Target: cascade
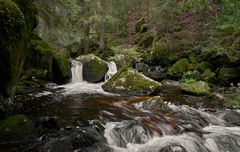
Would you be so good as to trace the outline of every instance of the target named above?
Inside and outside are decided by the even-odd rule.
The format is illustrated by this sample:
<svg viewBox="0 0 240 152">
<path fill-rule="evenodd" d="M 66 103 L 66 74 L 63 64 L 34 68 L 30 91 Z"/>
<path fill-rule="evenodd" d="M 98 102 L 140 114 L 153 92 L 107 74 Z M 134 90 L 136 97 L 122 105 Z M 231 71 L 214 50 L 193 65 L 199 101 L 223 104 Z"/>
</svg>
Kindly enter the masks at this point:
<svg viewBox="0 0 240 152">
<path fill-rule="evenodd" d="M 71 61 L 71 66 L 72 79 L 70 83 L 65 85 L 59 86 L 57 87 L 64 87 L 64 91 L 62 91 L 62 94 L 66 95 L 73 94 L 96 94 L 113 95 L 110 93 L 105 92 L 102 88 L 102 85 L 104 82 L 100 83 L 89 83 L 83 80 L 83 65 L 80 61 L 72 60 Z M 115 63 L 112 61 L 108 63 L 108 65 L 109 69 L 105 76 L 105 82 L 108 80 L 117 72 L 117 68 Z"/>
<path fill-rule="evenodd" d="M 105 76 L 105 80 L 104 78 L 105 82 L 109 80 L 116 72 L 117 74 L 117 67 L 115 62 L 114 61 L 110 61 L 109 63 L 108 61 L 108 67 L 109 69 Z"/>
<path fill-rule="evenodd" d="M 83 66 L 81 62 L 80 61 L 72 60 L 71 61 L 71 65 L 72 65 L 71 69 L 72 77 L 71 83 L 79 83 L 83 82 L 83 78 L 82 71 Z"/>
</svg>

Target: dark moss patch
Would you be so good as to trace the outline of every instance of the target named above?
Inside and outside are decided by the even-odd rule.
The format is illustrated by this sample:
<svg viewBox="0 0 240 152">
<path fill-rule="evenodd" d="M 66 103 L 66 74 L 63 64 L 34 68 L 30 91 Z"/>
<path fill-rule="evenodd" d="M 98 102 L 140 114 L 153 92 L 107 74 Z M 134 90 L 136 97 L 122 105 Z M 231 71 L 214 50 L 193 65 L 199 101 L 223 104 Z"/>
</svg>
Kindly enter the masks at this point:
<svg viewBox="0 0 240 152">
<path fill-rule="evenodd" d="M 37 136 L 37 132 L 34 126 L 34 125 L 30 119 L 24 115 L 14 115 L 2 121 L 0 121 L 0 141 L 5 141 L 3 142 L 10 141 L 16 141 L 27 140 L 31 140 Z"/>
</svg>

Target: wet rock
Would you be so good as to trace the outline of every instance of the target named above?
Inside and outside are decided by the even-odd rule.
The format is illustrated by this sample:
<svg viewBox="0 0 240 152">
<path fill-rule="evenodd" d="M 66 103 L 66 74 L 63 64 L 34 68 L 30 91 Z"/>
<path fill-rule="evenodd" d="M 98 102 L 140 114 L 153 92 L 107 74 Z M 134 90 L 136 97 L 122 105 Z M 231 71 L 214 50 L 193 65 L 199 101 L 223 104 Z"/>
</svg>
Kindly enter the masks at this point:
<svg viewBox="0 0 240 152">
<path fill-rule="evenodd" d="M 152 79 L 157 81 L 161 81 L 167 78 L 167 73 L 165 73 L 161 66 L 150 66 L 144 63 L 137 63 L 136 65 L 136 69 L 140 72 L 141 72 L 148 77 Z"/>
<path fill-rule="evenodd" d="M 167 103 L 164 102 L 160 96 L 155 96 L 157 97 L 154 97 L 142 102 L 142 106 L 141 108 L 143 108 L 145 110 L 153 111 L 164 112 L 169 112 L 170 110 L 170 109 L 167 104 Z"/>
<path fill-rule="evenodd" d="M 49 117 L 47 117 L 43 119 L 41 123 L 41 127 L 44 129 L 50 129 L 59 130 L 60 128 L 57 118 Z"/>
<path fill-rule="evenodd" d="M 180 145 L 171 145 L 167 146 L 161 149 L 159 152 L 187 152 L 187 150 L 183 147 Z"/>
<path fill-rule="evenodd" d="M 43 148 L 43 151 L 48 152 L 72 152 L 74 151 L 73 148 L 70 138 L 68 138 L 64 137 L 66 138 L 54 139 L 51 141 L 45 144 Z"/>
<path fill-rule="evenodd" d="M 111 79 L 102 86 L 105 91 L 115 93 L 123 94 L 140 95 L 146 95 L 155 94 L 160 89 L 161 85 L 162 84 L 149 78 L 142 74 L 137 72 L 138 71 L 132 68 L 124 68 L 120 70 L 111 78 Z"/>
<path fill-rule="evenodd" d="M 239 126 L 240 126 L 240 113 L 235 111 L 230 111 L 226 112 L 223 116 L 223 118 L 227 123 L 228 124 Z"/>
<path fill-rule="evenodd" d="M 102 81 L 104 78 L 104 77 L 108 70 L 108 67 L 107 62 L 106 62 L 98 57 L 92 54 L 90 54 L 88 55 L 79 56 L 77 59 L 77 60 L 82 62 L 83 66 L 83 79 L 89 82 L 95 83 L 98 82 Z"/>
<path fill-rule="evenodd" d="M 16 141 L 30 141 L 37 137 L 37 131 L 34 126 L 34 125 L 30 119 L 24 115 L 14 115 L 2 121 L 0 121 L 0 140 L 1 142 Z"/>
</svg>

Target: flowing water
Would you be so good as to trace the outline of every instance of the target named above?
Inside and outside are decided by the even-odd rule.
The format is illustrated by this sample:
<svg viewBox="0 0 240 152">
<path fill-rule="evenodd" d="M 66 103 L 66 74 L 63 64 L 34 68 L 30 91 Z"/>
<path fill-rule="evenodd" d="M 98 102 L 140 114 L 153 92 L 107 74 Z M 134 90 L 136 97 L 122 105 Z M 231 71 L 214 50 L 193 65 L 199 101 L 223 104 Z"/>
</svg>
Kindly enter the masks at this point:
<svg viewBox="0 0 240 152">
<path fill-rule="evenodd" d="M 109 69 L 105 76 L 105 82 L 109 80 L 116 72 L 117 74 L 117 67 L 114 61 L 110 61 L 108 64 Z"/>
<path fill-rule="evenodd" d="M 171 98 L 164 100 L 165 108 L 157 108 L 154 100 L 149 96 L 121 96 L 104 92 L 101 86 L 104 83 L 93 84 L 85 82 L 82 78 L 82 64 L 72 60 L 72 70 L 73 78 L 70 84 L 59 86 L 54 86 L 52 90 L 29 95 L 27 101 L 23 102 L 24 108 L 23 112 L 34 120 L 36 124 L 41 124 L 43 130 L 37 142 L 25 145 L 20 148 L 8 150 L 3 151 L 53 151 L 66 152 L 71 151 L 80 152 L 110 152 L 114 151 L 119 152 L 240 152 L 240 127 L 230 123 L 224 119 L 224 115 L 229 112 L 233 112 L 237 115 L 240 115 L 239 110 L 226 110 L 216 109 L 212 111 L 202 108 L 198 108 L 185 105 L 179 105 L 173 104 Z M 108 73 L 105 78 L 107 81 L 116 71 L 116 67 L 114 63 L 110 61 Z M 14 147 L 12 143 L 10 147 Z"/>
</svg>

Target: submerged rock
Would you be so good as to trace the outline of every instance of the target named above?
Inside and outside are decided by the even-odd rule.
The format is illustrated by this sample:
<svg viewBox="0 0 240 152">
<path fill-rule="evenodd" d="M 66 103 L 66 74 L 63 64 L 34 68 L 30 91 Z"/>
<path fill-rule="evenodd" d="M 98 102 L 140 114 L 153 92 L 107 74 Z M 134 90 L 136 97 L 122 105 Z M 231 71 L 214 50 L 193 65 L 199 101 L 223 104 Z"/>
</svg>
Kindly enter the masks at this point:
<svg viewBox="0 0 240 152">
<path fill-rule="evenodd" d="M 223 115 L 223 119 L 229 124 L 233 125 L 240 126 L 240 113 L 235 111 L 228 111 Z"/>
<path fill-rule="evenodd" d="M 24 115 L 14 115 L 2 121 L 0 121 L 0 141 L 4 142 L 13 141 L 20 141 L 33 140 L 36 136 L 37 138 L 37 131 L 32 122 L 29 118 Z"/>
<path fill-rule="evenodd" d="M 117 73 L 107 82 L 102 86 L 105 91 L 115 93 L 123 94 L 140 95 L 148 95 L 156 93 L 160 88 L 162 84 L 149 78 L 142 74 L 137 72 L 138 71 L 132 68 L 123 68 Z"/>
<path fill-rule="evenodd" d="M 155 96 L 157 97 L 154 97 L 142 102 L 142 107 L 140 108 L 144 108 L 142 109 L 152 111 L 163 112 L 169 112 L 170 110 L 170 109 L 167 104 L 167 103 L 164 102 L 160 96 Z"/>
<path fill-rule="evenodd" d="M 103 81 L 104 77 L 108 70 L 108 67 L 107 62 L 106 62 L 100 58 L 92 54 L 87 55 L 80 56 L 75 60 L 81 61 L 83 65 L 83 79 L 89 82 L 95 83 L 98 82 Z"/>
</svg>

